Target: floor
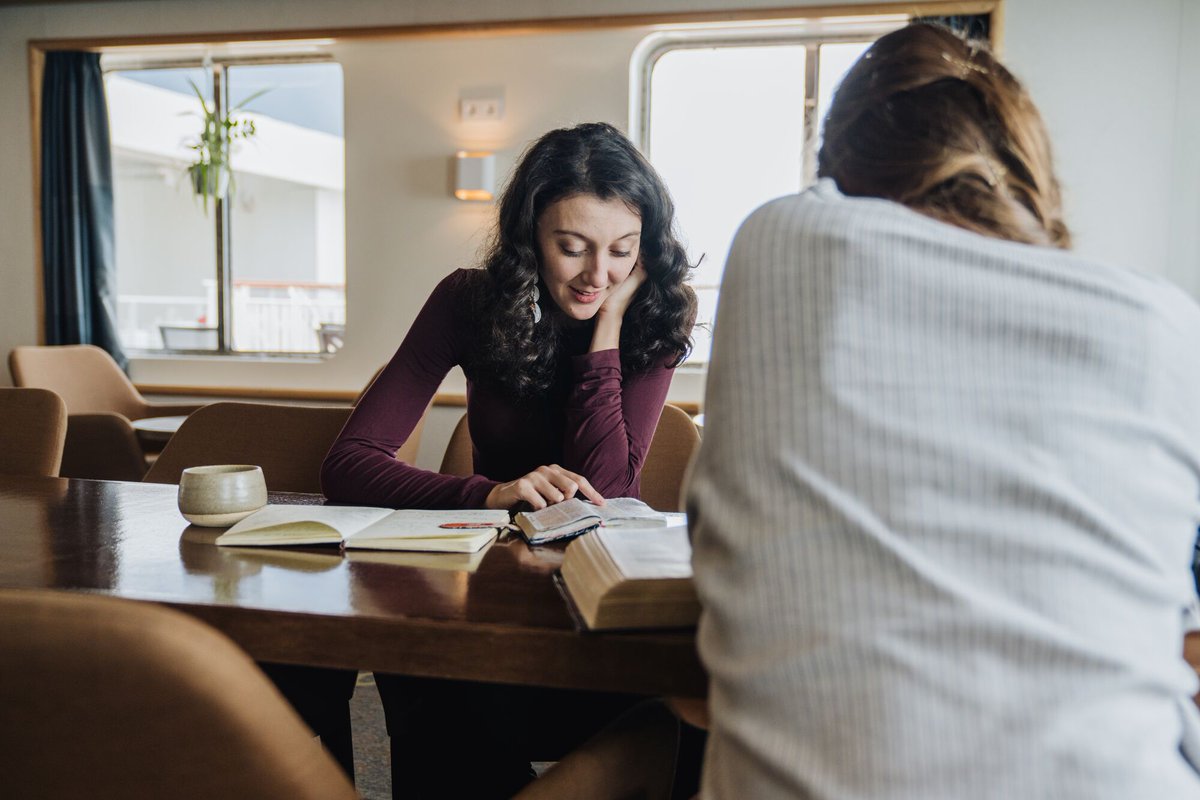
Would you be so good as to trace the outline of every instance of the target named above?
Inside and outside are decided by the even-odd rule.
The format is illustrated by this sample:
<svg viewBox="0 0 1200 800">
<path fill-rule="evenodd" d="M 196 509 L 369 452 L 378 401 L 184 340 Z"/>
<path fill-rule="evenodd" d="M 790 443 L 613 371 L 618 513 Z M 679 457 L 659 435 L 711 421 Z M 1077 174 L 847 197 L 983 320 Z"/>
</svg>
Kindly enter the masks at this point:
<svg viewBox="0 0 1200 800">
<path fill-rule="evenodd" d="M 382 707 L 372 673 L 364 672 L 359 674 L 355 692 L 351 702 L 351 715 L 354 743 L 356 789 L 364 800 L 391 800 L 391 785 L 389 763 L 389 745 Z M 551 766 L 551 762 L 535 762 L 533 766 L 538 775 Z"/>
<path fill-rule="evenodd" d="M 356 689 L 351 702 L 351 714 L 354 743 L 356 787 L 363 800 L 391 800 L 391 786 L 389 766 L 389 745 L 382 707 L 372 673 L 360 673 Z"/>
</svg>

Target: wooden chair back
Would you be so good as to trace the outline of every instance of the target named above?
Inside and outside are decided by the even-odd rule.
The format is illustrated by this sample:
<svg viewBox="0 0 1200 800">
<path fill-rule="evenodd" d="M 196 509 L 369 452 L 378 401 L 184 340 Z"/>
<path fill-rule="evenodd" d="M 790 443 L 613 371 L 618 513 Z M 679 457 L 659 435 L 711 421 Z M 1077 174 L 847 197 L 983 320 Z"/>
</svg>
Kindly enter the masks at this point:
<svg viewBox="0 0 1200 800">
<path fill-rule="evenodd" d="M 641 498 L 652 507 L 664 511 L 683 511 L 681 494 L 687 469 L 700 443 L 699 431 L 689 415 L 677 406 L 665 405 L 658 423 L 641 473 Z M 473 455 L 467 417 L 465 412 L 454 428 L 446 448 L 439 471 L 443 474 L 465 476 L 473 474 Z"/>
<path fill-rule="evenodd" d="M 474 474 L 473 455 L 473 446 L 469 430 L 467 414 L 464 413 L 453 430 L 438 471 L 443 474 L 464 477 Z"/>
<path fill-rule="evenodd" d="M 245 653 L 219 632 L 193 618 L 161 606 L 100 596 L 39 590 L 0 590 L 0 699 L 5 729 L 11 732 L 0 749 L 0 766 L 6 797 L 170 797 L 179 800 L 234 798 L 348 800 L 357 796 L 337 764 L 326 754 L 292 709 Z"/>
<path fill-rule="evenodd" d="M 54 477 L 58 475 L 62 460 L 67 424 L 66 406 L 61 397 L 49 390 L 36 388 L 0 388 L 0 470 L 1 474 Z"/>
<path fill-rule="evenodd" d="M 700 444 L 701 439 L 699 431 L 690 416 L 679 407 L 668 404 L 664 406 L 641 473 L 641 498 L 653 508 L 663 511 L 683 511 L 682 492 L 688 467 Z"/>
<path fill-rule="evenodd" d="M 320 467 L 327 453 L 352 411 L 351 407 L 323 407 L 241 402 L 218 402 L 206 406 L 191 414 L 167 444 L 144 478 L 149 483 L 178 483 L 183 469 L 193 466 L 216 464 L 254 464 L 262 467 L 268 491 L 320 493 Z M 420 424 L 397 454 L 398 459 L 413 463 L 421 431 Z"/>
</svg>

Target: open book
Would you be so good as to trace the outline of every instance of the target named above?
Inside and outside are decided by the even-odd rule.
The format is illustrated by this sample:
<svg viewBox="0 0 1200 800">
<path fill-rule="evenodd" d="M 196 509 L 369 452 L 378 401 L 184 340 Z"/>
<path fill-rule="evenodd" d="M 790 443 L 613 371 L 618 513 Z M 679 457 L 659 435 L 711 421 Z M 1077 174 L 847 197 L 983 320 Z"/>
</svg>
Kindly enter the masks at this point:
<svg viewBox="0 0 1200 800">
<path fill-rule="evenodd" d="M 478 510 L 440 511 L 348 506 L 268 505 L 240 521 L 216 539 L 216 545 L 235 546 L 313 545 L 338 542 L 347 548 L 430 551 L 473 553 L 487 546 L 508 523 L 508 512 L 504 510 Z"/>
<path fill-rule="evenodd" d="M 602 525 L 609 527 L 636 525 L 640 527 L 663 526 L 667 524 L 667 516 L 654 510 L 642 501 L 632 498 L 612 498 L 601 507 L 575 497 L 537 511 L 516 513 L 514 520 L 523 535 L 530 544 L 539 544 L 573 537 Z"/>
<path fill-rule="evenodd" d="M 583 625 L 590 629 L 624 629 L 690 627 L 698 621 L 700 609 L 692 580 L 691 549 L 686 527 L 676 525 L 664 528 L 601 528 L 571 543 L 566 549 L 559 576 L 564 593 Z"/>
</svg>

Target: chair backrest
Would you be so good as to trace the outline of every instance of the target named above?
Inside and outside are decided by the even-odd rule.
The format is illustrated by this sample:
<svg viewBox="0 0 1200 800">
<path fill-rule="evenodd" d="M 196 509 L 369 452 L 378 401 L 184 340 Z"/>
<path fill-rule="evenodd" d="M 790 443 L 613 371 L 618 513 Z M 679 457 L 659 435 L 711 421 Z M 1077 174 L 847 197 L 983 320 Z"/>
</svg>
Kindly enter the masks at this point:
<svg viewBox="0 0 1200 800">
<path fill-rule="evenodd" d="M 353 409 L 347 407 L 322 407 L 240 402 L 218 402 L 203 407 L 190 415 L 172 437 L 144 478 L 149 483 L 178 483 L 183 468 L 212 464 L 255 464 L 262 467 L 269 491 L 320 493 L 320 465 Z M 421 431 L 419 424 L 396 457 L 412 463 Z"/>
<path fill-rule="evenodd" d="M 352 402 L 352 405 L 357 406 L 361 400 L 386 367 L 386 364 L 377 369 Z"/>
<path fill-rule="evenodd" d="M 250 658 L 219 632 L 188 616 L 157 605 L 100 596 L 36 590 L 0 590 L 0 706 L 6 731 L 0 761 L 6 797 L 169 797 L 179 800 L 207 798 L 355 798 L 353 787 Z"/>
<path fill-rule="evenodd" d="M 683 505 L 681 496 L 687 469 L 700 444 L 700 434 L 690 416 L 679 407 L 668 404 L 664 406 L 641 473 L 641 498 L 654 509 L 665 511 L 683 511 Z"/>
<path fill-rule="evenodd" d="M 679 511 L 683 509 L 681 494 L 687 468 L 700 443 L 699 431 L 688 414 L 677 406 L 666 405 L 658 422 L 641 474 L 641 498 L 652 507 L 664 511 Z M 473 474 L 473 452 L 466 414 L 462 415 L 452 433 L 439 470 L 442 474 L 464 476 Z"/>
<path fill-rule="evenodd" d="M 0 474 L 57 477 L 61 465 L 67 426 L 66 406 L 61 397 L 49 390 L 34 388 L 0 388 Z"/>
<path fill-rule="evenodd" d="M 13 349 L 9 356 L 9 366 L 14 386 L 50 389 L 62 397 L 70 414 L 113 412 L 131 419 L 143 417 L 148 404 L 129 379 L 107 352 L 93 345 L 66 345 L 62 346 L 22 346 Z"/>
<path fill-rule="evenodd" d="M 465 412 L 461 417 L 453 430 L 438 471 L 443 474 L 464 477 L 474 474 L 473 455 L 473 447 L 469 431 L 467 414 Z"/>
</svg>

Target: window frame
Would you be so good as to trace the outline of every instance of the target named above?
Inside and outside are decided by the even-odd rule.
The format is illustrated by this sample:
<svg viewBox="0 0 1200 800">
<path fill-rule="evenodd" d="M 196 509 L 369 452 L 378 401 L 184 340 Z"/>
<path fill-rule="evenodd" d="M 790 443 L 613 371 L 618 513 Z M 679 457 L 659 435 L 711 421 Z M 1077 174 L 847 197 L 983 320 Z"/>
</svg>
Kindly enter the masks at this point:
<svg viewBox="0 0 1200 800">
<path fill-rule="evenodd" d="M 256 42 L 264 51 L 232 54 L 215 54 L 203 45 L 196 55 L 154 55 L 155 45 L 139 48 L 101 49 L 101 71 L 106 77 L 109 73 L 169 69 L 200 69 L 208 71 L 213 90 L 212 98 L 221 116 L 229 112 L 228 93 L 224 89 L 228 81 L 227 72 L 230 67 L 299 64 L 341 64 L 331 53 L 316 49 L 293 53 L 270 53 L 271 45 L 289 46 L 294 42 Z M 281 351 L 237 350 L 232 347 L 233 329 L 233 276 L 230 267 L 232 246 L 232 209 L 227 201 L 228 189 L 226 194 L 214 198 L 213 218 L 215 261 L 217 347 L 212 349 L 186 349 L 165 347 L 152 349 L 132 348 L 127 351 L 137 357 L 174 356 L 179 355 L 263 359 L 329 359 L 337 354 L 320 351 Z"/>
<path fill-rule="evenodd" d="M 848 20 L 815 18 L 774 25 L 708 25 L 657 31 L 646 37 L 635 50 L 631 59 L 630 112 L 630 132 L 640 150 L 652 160 L 652 132 L 650 128 L 654 70 L 660 60 L 669 53 L 680 50 L 709 49 L 729 47 L 805 46 L 805 61 L 801 185 L 795 188 L 798 193 L 815 181 L 818 133 L 817 98 L 820 82 L 820 45 L 859 42 L 866 37 L 876 39 L 909 23 L 911 14 L 867 16 Z M 699 371 L 706 370 L 710 359 L 694 360 L 690 357 L 679 367 Z M 720 284 L 688 282 L 695 290 L 715 290 L 719 301 Z"/>
</svg>

